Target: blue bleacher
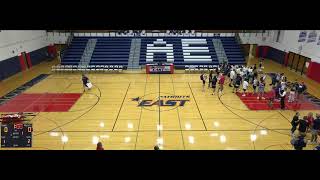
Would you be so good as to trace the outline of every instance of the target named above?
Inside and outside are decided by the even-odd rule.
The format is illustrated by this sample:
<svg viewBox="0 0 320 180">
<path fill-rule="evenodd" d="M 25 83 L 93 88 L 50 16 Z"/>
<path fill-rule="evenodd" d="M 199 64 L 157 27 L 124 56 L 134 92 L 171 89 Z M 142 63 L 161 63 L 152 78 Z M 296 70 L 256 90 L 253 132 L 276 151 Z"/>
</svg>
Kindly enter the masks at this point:
<svg viewBox="0 0 320 180">
<path fill-rule="evenodd" d="M 128 63 L 129 56 L 130 52 L 131 42 L 132 38 L 119 38 L 113 37 L 115 38 L 102 37 L 104 38 L 98 38 L 98 39 L 93 55 L 92 54 L 90 65 L 122 65 L 126 66 Z"/>
<path fill-rule="evenodd" d="M 168 44 L 172 44 L 173 50 L 174 64 L 181 67 L 187 65 L 215 65 L 219 64 L 218 58 L 215 51 L 212 40 L 214 38 L 219 38 L 223 44 L 228 60 L 230 64 L 245 64 L 244 56 L 241 51 L 240 46 L 236 41 L 234 37 L 215 37 L 211 38 L 205 37 L 139 37 L 141 40 L 140 60 L 139 64 L 143 65 L 147 63 L 147 44 L 151 44 L 158 39 L 163 39 Z M 88 39 L 94 38 L 98 39 L 93 53 L 91 58 L 90 65 L 120 65 L 127 66 L 130 52 L 131 45 L 131 41 L 133 37 L 74 37 L 70 46 L 66 51 L 62 60 L 62 65 L 78 65 L 86 46 Z M 191 53 L 192 55 L 207 56 L 213 61 L 191 61 L 187 62 L 184 60 L 182 46 L 182 39 L 198 39 L 206 39 L 207 43 L 208 44 L 196 46 L 201 46 L 208 47 L 209 52 L 197 53 L 198 52 Z M 166 59 L 166 53 L 154 53 L 153 57 L 154 61 Z"/>
<path fill-rule="evenodd" d="M 245 62 L 244 56 L 239 44 L 237 42 L 235 39 L 235 37 L 219 37 L 222 43 L 226 54 L 228 59 L 229 64 L 244 64 Z"/>
<path fill-rule="evenodd" d="M 77 38 L 73 38 L 73 39 L 70 46 L 68 48 L 64 53 L 64 55 L 61 64 L 64 65 L 78 65 L 82 56 L 84 50 L 86 46 L 87 42 L 89 38 L 75 37 Z"/>
<path fill-rule="evenodd" d="M 205 53 L 192 53 L 192 55 L 204 55 L 211 56 L 212 62 L 208 62 L 204 61 L 200 62 L 199 61 L 189 62 L 184 61 L 182 46 L 182 42 L 181 39 L 196 39 L 193 37 L 190 38 L 186 37 L 147 37 L 146 38 L 142 38 L 141 43 L 140 64 L 142 65 L 147 64 L 146 58 L 147 44 L 151 44 L 158 39 L 162 39 L 168 44 L 172 44 L 173 46 L 173 51 L 174 61 L 175 67 L 183 67 L 183 69 L 185 65 L 218 65 L 219 63 L 217 56 L 214 49 L 212 41 L 211 42 L 209 38 L 197 38 L 200 39 L 206 39 L 207 41 L 207 45 L 206 43 L 205 47 L 208 47 L 209 51 L 209 53 L 203 52 Z M 160 60 L 166 58 L 166 54 L 164 53 L 155 53 L 154 56 L 154 61 Z M 204 45 L 197 45 L 199 46 L 203 46 Z"/>
</svg>

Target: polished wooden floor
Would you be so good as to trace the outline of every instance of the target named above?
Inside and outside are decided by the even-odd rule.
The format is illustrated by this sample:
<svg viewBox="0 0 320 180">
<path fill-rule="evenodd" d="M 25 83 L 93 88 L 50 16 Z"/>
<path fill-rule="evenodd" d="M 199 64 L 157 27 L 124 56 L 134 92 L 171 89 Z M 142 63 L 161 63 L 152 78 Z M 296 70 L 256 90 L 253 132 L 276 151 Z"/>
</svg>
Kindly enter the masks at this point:
<svg viewBox="0 0 320 180">
<path fill-rule="evenodd" d="M 101 141 L 106 150 L 152 150 L 155 144 L 160 143 L 162 149 L 167 150 L 257 150 L 292 150 L 290 143 L 290 122 L 294 111 L 249 111 L 238 97 L 231 92 L 231 88 L 226 86 L 224 93 L 219 99 L 217 95 L 211 95 L 211 89 L 205 88 L 205 92 L 202 92 L 202 85 L 199 78 L 199 74 L 186 74 L 178 71 L 174 74 L 166 75 L 149 75 L 142 72 L 127 72 L 116 74 L 87 74 L 94 85 L 93 89 L 83 94 L 69 112 L 49 113 L 45 112 L 39 113 L 31 120 L 34 126 L 33 143 L 32 149 L 67 150 L 90 150 L 95 149 L 97 141 Z M 53 74 L 44 80 L 27 90 L 28 93 L 43 92 L 65 93 L 69 92 L 76 93 L 82 93 L 81 74 Z M 0 83 L 0 97 L 40 74 L 50 72 L 50 66 L 58 62 L 45 62 L 28 71 L 14 76 Z M 190 101 L 181 107 L 175 108 L 154 106 L 150 107 L 139 107 L 137 102 L 131 99 L 138 97 L 153 100 L 160 95 L 166 95 L 190 96 Z M 267 61 L 264 66 L 266 71 L 273 72 L 278 71 L 284 72 L 288 75 L 289 80 L 297 78 L 305 81 L 309 88 L 309 93 L 320 97 L 319 84 L 288 70 L 273 62 Z M 249 64 L 257 63 L 257 59 L 249 59 Z M 62 136 L 68 137 L 68 142 L 62 142 Z M 307 149 L 312 149 L 314 145 L 308 145 Z M 301 111 L 302 116 L 309 111 Z"/>
</svg>

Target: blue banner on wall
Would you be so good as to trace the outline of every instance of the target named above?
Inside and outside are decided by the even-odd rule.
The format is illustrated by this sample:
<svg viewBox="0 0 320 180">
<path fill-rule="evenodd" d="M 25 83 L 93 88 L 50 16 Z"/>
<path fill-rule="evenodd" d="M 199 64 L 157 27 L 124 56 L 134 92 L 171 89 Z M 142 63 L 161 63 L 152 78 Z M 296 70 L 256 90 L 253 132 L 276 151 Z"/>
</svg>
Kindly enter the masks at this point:
<svg viewBox="0 0 320 180">
<path fill-rule="evenodd" d="M 307 35 L 307 31 L 300 31 L 298 42 L 302 42 L 306 41 Z"/>
<path fill-rule="evenodd" d="M 318 39 L 317 45 L 320 45 L 320 35 Z"/>
<path fill-rule="evenodd" d="M 316 41 L 317 35 L 316 31 L 313 31 L 309 33 L 308 39 L 307 43 L 314 42 Z"/>
</svg>

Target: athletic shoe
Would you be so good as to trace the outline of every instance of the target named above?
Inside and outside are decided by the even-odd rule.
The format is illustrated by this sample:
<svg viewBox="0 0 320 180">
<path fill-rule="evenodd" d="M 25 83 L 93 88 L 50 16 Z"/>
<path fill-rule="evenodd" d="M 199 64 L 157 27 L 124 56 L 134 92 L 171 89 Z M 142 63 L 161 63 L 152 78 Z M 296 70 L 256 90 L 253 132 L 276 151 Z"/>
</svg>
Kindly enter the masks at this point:
<svg viewBox="0 0 320 180">
<path fill-rule="evenodd" d="M 243 94 L 242 97 L 243 95 L 243 97 L 247 95 Z"/>
<path fill-rule="evenodd" d="M 259 99 L 259 97 L 256 98 Z"/>
<path fill-rule="evenodd" d="M 262 97 L 263 100 L 266 100 L 264 99 L 266 98 Z"/>
</svg>

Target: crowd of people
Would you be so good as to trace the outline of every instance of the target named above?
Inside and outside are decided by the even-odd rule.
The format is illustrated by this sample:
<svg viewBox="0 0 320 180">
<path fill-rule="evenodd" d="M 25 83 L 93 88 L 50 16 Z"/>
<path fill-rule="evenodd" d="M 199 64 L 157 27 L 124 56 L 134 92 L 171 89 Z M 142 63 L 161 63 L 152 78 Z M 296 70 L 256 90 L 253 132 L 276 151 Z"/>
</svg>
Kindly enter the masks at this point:
<svg viewBox="0 0 320 180">
<path fill-rule="evenodd" d="M 291 132 L 292 138 L 291 143 L 296 150 L 302 150 L 305 146 L 306 148 L 307 143 L 313 144 L 317 144 L 317 145 L 314 150 L 320 150 L 320 145 L 318 141 L 318 137 L 320 133 L 320 114 L 317 113 L 314 117 L 312 112 L 308 113 L 308 115 L 307 116 L 303 116 L 303 118 L 300 118 L 300 113 L 298 112 L 297 111 L 291 122 L 292 128 L 291 127 Z M 305 137 L 309 134 L 311 134 L 311 138 L 308 142 Z M 298 133 L 295 132 L 298 131 Z"/>
<path fill-rule="evenodd" d="M 273 102 L 276 101 L 280 102 L 280 108 L 285 109 L 286 100 L 288 103 L 299 102 L 301 99 L 303 94 L 307 91 L 307 87 L 304 82 L 299 82 L 296 80 L 292 82 L 288 81 L 284 73 L 279 73 L 271 74 L 271 82 L 269 86 L 270 91 L 268 96 L 265 95 L 267 86 L 266 82 L 267 76 L 263 71 L 263 60 L 260 60 L 259 65 L 247 66 L 221 64 L 212 71 L 210 71 L 208 77 L 204 72 L 200 75 L 200 79 L 202 82 L 202 91 L 205 92 L 206 82 L 208 78 L 208 88 L 212 88 L 212 95 L 216 94 L 216 87 L 218 83 L 218 93 L 222 95 L 225 81 L 225 76 L 227 76 L 229 81 L 228 86 L 232 88 L 232 93 L 242 92 L 242 96 L 247 96 L 248 88 L 252 85 L 252 93 L 257 96 L 257 99 L 264 99 L 268 98 L 269 106 L 273 107 Z M 316 144 L 318 145 L 314 148 L 319 151 L 320 147 L 318 140 L 318 136 L 320 133 L 320 114 L 316 114 L 314 118 L 312 112 L 300 119 L 300 114 L 297 112 L 291 123 L 292 127 L 291 132 L 292 138 L 291 143 L 296 150 L 301 150 L 306 146 L 308 142 L 305 138 L 309 132 L 311 135 L 310 144 Z M 297 135 L 294 133 L 298 131 Z"/>
<path fill-rule="evenodd" d="M 265 97 L 266 88 L 268 88 L 266 83 L 267 75 L 263 71 L 264 68 L 261 60 L 258 66 L 255 64 L 252 66 L 230 65 L 225 63 L 221 64 L 212 71 L 210 71 L 208 76 L 203 72 L 200 76 L 200 80 L 202 81 L 203 87 L 202 91 L 205 91 L 205 85 L 208 78 L 208 87 L 213 89 L 213 96 L 216 92 L 216 88 L 217 84 L 219 85 L 218 92 L 222 94 L 226 75 L 229 80 L 228 86 L 232 88 L 232 93 L 242 92 L 242 96 L 247 96 L 250 85 L 252 88 L 252 94 L 257 95 L 257 99 L 264 99 L 268 98 L 269 106 L 273 107 L 274 101 L 280 101 L 281 109 L 285 109 L 285 102 L 287 95 L 289 104 L 293 102 L 298 102 L 304 92 L 306 92 L 307 88 L 304 82 L 299 82 L 296 80 L 290 83 L 284 73 L 278 73 L 271 75 L 271 82 L 269 85 L 271 90 L 269 95 Z"/>
</svg>

